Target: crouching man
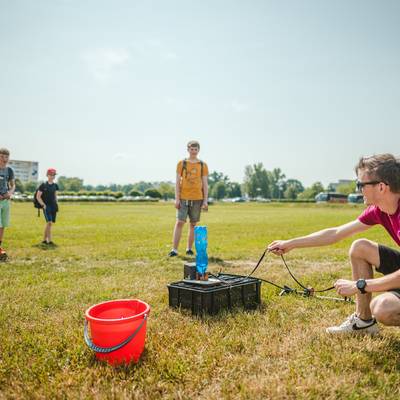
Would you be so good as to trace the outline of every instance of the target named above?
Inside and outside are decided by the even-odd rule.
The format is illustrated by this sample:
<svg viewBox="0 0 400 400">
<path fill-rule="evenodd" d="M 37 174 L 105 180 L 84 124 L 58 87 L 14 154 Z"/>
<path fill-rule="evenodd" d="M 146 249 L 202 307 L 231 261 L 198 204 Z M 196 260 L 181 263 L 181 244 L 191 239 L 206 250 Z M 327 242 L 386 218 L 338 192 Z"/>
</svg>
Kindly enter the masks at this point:
<svg viewBox="0 0 400 400">
<path fill-rule="evenodd" d="M 349 333 L 363 333 L 374 334 L 378 332 L 377 321 L 387 325 L 400 326 L 400 251 L 390 248 L 367 239 L 358 239 L 352 243 L 349 254 L 352 268 L 352 280 L 339 280 L 334 284 L 338 293 L 343 296 L 356 295 L 356 311 L 340 325 L 327 328 L 327 332 L 332 334 Z M 390 154 L 381 154 L 368 157 L 362 157 L 356 167 L 357 181 L 357 187 L 362 193 L 364 197 L 364 203 L 368 206 L 356 220 L 340 226 L 322 230 L 309 235 L 288 240 L 278 240 L 271 243 L 267 248 L 275 254 L 280 255 L 296 248 L 330 245 L 350 236 L 367 230 L 378 223 L 383 226 L 395 242 L 400 246 L 400 159 L 396 158 Z M 373 279 L 374 269 L 385 276 Z M 372 299 L 372 292 L 386 292 L 377 296 Z"/>
</svg>

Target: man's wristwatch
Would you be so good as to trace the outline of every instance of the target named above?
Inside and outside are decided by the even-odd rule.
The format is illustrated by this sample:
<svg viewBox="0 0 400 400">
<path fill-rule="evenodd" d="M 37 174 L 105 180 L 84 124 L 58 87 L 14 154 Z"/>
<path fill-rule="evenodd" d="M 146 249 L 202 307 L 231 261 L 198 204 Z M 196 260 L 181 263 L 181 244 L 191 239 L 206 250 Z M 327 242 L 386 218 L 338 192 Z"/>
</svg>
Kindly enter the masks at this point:
<svg viewBox="0 0 400 400">
<path fill-rule="evenodd" d="M 356 283 L 357 289 L 361 292 L 359 293 L 365 294 L 367 293 L 365 289 L 367 285 L 366 280 L 364 279 L 358 279 Z"/>
</svg>

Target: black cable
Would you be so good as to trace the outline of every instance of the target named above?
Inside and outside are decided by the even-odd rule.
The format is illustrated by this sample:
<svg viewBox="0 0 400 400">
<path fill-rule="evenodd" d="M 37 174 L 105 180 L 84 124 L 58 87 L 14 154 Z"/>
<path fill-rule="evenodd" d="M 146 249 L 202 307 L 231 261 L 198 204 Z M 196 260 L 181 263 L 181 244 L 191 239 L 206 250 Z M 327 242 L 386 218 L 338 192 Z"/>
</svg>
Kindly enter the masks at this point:
<svg viewBox="0 0 400 400">
<path fill-rule="evenodd" d="M 289 268 L 283 256 L 283 254 L 281 254 L 281 257 L 284 264 L 286 268 L 290 275 L 296 283 L 304 289 L 306 290 L 310 290 L 310 289 L 304 286 L 293 274 Z M 336 287 L 332 286 L 331 287 L 323 289 L 317 290 L 313 290 L 313 292 L 317 293 L 321 293 L 327 291 L 329 291 L 335 288 Z"/>
</svg>

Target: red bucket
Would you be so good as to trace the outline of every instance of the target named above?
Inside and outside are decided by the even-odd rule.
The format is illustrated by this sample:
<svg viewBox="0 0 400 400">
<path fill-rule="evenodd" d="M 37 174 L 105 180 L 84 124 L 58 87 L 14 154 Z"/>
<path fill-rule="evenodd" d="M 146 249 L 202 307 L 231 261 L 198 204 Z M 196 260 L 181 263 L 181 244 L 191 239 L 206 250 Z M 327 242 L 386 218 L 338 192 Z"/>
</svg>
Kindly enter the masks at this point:
<svg viewBox="0 0 400 400">
<path fill-rule="evenodd" d="M 85 325 L 84 336 L 86 344 L 96 352 L 97 359 L 106 360 L 110 365 L 126 364 L 132 361 L 137 363 L 144 349 L 146 333 L 147 317 L 150 311 L 150 306 L 146 303 L 140 300 L 121 299 L 101 303 L 93 306 L 88 309 L 85 314 Z M 89 337 L 88 326 L 89 325 L 91 334 L 91 338 Z"/>
</svg>

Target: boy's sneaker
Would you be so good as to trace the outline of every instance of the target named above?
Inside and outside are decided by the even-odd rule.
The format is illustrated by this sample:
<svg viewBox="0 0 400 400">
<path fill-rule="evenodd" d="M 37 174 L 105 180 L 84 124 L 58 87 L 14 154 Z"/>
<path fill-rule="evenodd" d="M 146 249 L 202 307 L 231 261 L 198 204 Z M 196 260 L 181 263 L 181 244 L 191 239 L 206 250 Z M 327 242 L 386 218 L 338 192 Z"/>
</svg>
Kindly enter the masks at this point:
<svg viewBox="0 0 400 400">
<path fill-rule="evenodd" d="M 348 317 L 342 324 L 338 326 L 334 326 L 326 328 L 326 332 L 332 334 L 343 334 L 347 333 L 354 334 L 365 334 L 374 335 L 379 332 L 379 328 L 375 319 L 373 318 L 369 321 L 363 321 L 354 313 Z"/>
<path fill-rule="evenodd" d="M 193 256 L 194 254 L 194 253 L 191 249 L 187 249 L 186 251 L 186 255 Z"/>
<path fill-rule="evenodd" d="M 7 255 L 6 251 L 2 248 L 0 246 L 0 261 L 6 261 L 7 259 Z"/>
<path fill-rule="evenodd" d="M 171 250 L 169 254 L 168 253 L 168 257 L 173 257 L 178 256 L 178 254 L 175 250 Z"/>
</svg>

